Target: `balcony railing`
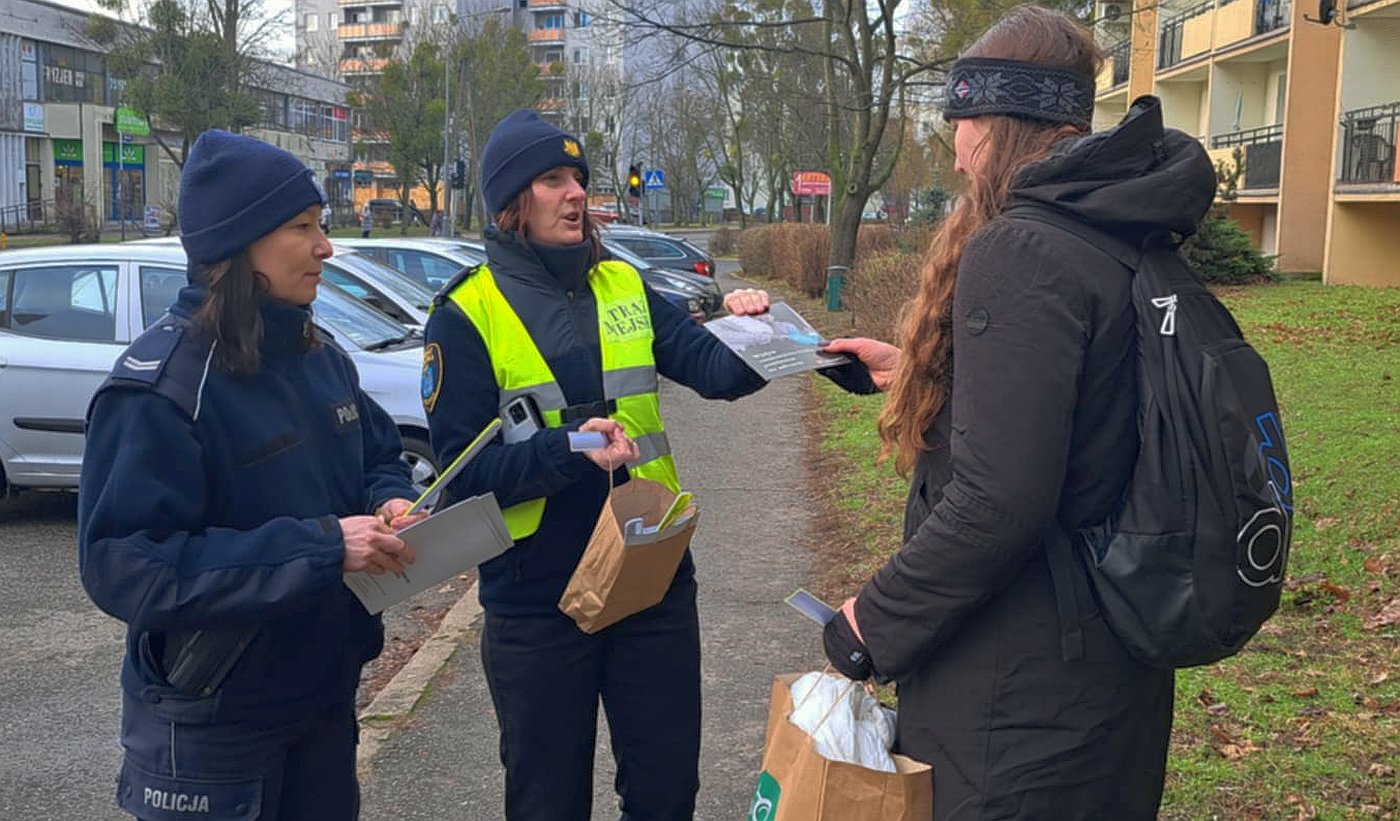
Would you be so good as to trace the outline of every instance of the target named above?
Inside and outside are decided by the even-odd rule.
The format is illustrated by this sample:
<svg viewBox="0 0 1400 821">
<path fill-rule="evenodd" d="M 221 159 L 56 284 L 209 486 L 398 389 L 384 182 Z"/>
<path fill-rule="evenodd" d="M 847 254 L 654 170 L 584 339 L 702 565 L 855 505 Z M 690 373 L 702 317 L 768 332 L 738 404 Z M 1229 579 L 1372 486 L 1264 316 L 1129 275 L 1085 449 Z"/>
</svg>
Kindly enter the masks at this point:
<svg viewBox="0 0 1400 821">
<path fill-rule="evenodd" d="M 1292 0 L 1256 0 L 1254 28 L 1254 34 L 1258 35 L 1284 28 L 1290 25 Z"/>
<path fill-rule="evenodd" d="M 1214 0 L 1208 0 L 1164 19 L 1159 35 L 1158 68 L 1164 69 L 1182 61 L 1183 32 L 1187 21 L 1211 11 L 1215 5 Z"/>
<path fill-rule="evenodd" d="M 1239 146 L 1244 147 L 1244 167 L 1240 186 L 1241 190 L 1275 188 L 1279 185 L 1283 134 L 1283 125 L 1276 124 L 1237 131 L 1213 137 L 1210 144 L 1214 150 Z"/>
<path fill-rule="evenodd" d="M 1112 62 L 1112 87 L 1120 86 L 1128 81 L 1130 64 L 1130 42 L 1126 40 L 1109 49 L 1107 56 Z"/>
<path fill-rule="evenodd" d="M 1400 102 L 1347 111 L 1342 116 L 1342 159 L 1339 183 L 1372 184 L 1379 183 L 1400 184 L 1400 177 L 1397 173 L 1397 125 L 1400 121 Z"/>
<path fill-rule="evenodd" d="M 528 39 L 531 43 L 548 42 L 562 42 L 565 38 L 565 30 L 562 28 L 542 28 L 533 30 L 528 35 Z"/>
<path fill-rule="evenodd" d="M 338 38 L 342 41 L 377 39 L 392 39 L 402 37 L 404 30 L 404 25 L 402 21 L 393 22 L 355 23 L 347 23 L 339 25 L 337 31 Z"/>
</svg>

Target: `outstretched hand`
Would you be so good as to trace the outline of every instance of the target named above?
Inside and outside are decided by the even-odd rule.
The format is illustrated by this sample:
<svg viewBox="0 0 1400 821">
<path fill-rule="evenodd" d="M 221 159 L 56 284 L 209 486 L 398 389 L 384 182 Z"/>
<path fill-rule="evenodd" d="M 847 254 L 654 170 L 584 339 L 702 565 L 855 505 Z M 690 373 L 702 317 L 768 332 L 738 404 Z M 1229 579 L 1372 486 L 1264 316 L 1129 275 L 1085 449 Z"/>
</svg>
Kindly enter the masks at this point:
<svg viewBox="0 0 1400 821">
<path fill-rule="evenodd" d="M 610 472 L 623 465 L 640 460 L 640 451 L 635 441 L 629 438 L 621 424 L 611 419 L 597 417 L 586 420 L 578 429 L 582 432 L 602 432 L 608 437 L 608 445 L 602 449 L 587 451 L 584 454 L 600 468 Z"/>
<path fill-rule="evenodd" d="M 819 347 L 823 352 L 835 354 L 849 354 L 854 356 L 865 365 L 875 386 L 882 391 L 886 391 L 892 382 L 900 364 L 902 353 L 898 347 L 873 339 L 858 337 L 832 339 L 821 343 Z"/>
<path fill-rule="evenodd" d="M 768 293 L 761 289 L 744 288 L 735 290 L 726 294 L 723 301 L 723 306 L 730 314 L 742 316 L 749 315 L 758 315 L 768 312 L 771 306 L 771 301 Z"/>
</svg>

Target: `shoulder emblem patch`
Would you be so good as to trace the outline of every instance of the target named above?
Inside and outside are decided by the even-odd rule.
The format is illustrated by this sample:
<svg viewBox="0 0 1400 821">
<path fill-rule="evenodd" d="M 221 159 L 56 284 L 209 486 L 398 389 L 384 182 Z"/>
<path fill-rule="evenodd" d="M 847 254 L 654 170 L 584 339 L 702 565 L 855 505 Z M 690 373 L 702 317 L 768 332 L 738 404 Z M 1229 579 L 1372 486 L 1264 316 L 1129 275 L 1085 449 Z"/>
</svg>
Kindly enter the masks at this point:
<svg viewBox="0 0 1400 821">
<path fill-rule="evenodd" d="M 443 360 L 441 348 L 437 342 L 425 345 L 421 378 L 421 396 L 424 408 L 428 413 L 432 413 L 440 393 L 443 377 Z"/>
<path fill-rule="evenodd" d="M 581 154 L 580 146 L 574 139 L 564 138 L 562 147 L 565 154 L 573 158 L 579 158 Z"/>
</svg>

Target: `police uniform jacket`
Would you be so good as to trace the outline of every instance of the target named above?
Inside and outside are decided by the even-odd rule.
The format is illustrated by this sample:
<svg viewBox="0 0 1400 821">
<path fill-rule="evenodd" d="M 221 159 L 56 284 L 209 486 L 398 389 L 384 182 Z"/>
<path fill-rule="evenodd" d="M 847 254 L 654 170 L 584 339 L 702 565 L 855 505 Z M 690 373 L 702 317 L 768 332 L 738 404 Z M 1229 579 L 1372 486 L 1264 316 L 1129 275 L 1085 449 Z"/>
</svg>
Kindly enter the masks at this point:
<svg viewBox="0 0 1400 821">
<path fill-rule="evenodd" d="M 254 711 L 265 717 L 300 711 L 317 702 L 352 701 L 361 665 L 382 649 L 383 629 L 379 616 L 370 616 L 341 580 L 345 548 L 337 517 L 370 513 L 390 498 L 414 496 L 395 423 L 361 390 L 352 361 L 311 323 L 309 310 L 265 299 L 259 307 L 264 325 L 260 371 L 249 377 L 232 376 L 211 367 L 211 342 L 198 338 L 187 323 L 206 295 L 202 288 L 185 287 L 169 314 L 136 340 L 121 357 L 91 403 L 79 498 L 79 562 L 83 584 L 97 606 L 129 625 L 122 687 L 136 699 L 171 699 L 164 679 L 166 655 L 199 630 L 256 630 L 256 636 L 223 682 L 217 704 L 222 715 Z M 312 335 L 322 335 L 323 345 L 309 346 Z"/>
<path fill-rule="evenodd" d="M 589 286 L 586 262 L 556 277 L 531 245 L 513 233 L 487 230 L 488 265 L 504 297 L 519 316 L 573 408 L 597 403 L 597 411 L 517 444 L 488 446 L 456 479 L 448 491 L 453 500 L 493 491 L 502 507 L 541 497 L 548 499 L 539 529 L 479 569 L 482 606 L 494 614 L 515 615 L 558 613 L 557 602 L 581 556 L 608 492 L 608 477 L 582 454 L 569 452 L 566 431 L 577 429 L 588 416 L 607 416 L 596 302 Z M 498 413 L 498 388 L 485 344 L 471 320 L 446 295 L 453 285 L 441 293 L 426 329 L 426 343 L 440 347 L 441 357 L 436 369 L 425 370 L 424 391 L 433 445 L 440 458 L 454 459 Z M 692 388 L 705 398 L 735 399 L 758 390 L 766 383 L 736 355 L 676 307 L 646 287 L 647 304 L 654 336 L 653 351 L 658 374 Z M 693 563 L 687 554 L 677 574 L 677 581 L 693 578 Z M 618 484 L 627 480 L 626 470 L 615 474 Z"/>
</svg>

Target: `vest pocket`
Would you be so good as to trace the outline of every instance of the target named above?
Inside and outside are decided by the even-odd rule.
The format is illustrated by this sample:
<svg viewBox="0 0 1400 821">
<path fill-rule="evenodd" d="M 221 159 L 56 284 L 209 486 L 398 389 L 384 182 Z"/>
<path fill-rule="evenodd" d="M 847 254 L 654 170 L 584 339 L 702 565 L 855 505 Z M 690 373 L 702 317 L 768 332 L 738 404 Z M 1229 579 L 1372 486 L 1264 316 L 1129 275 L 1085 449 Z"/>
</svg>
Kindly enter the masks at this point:
<svg viewBox="0 0 1400 821">
<path fill-rule="evenodd" d="M 117 804 L 123 810 L 145 821 L 185 821 L 189 819 L 203 819 L 207 821 L 256 821 L 261 815 L 263 781 L 261 777 L 232 780 L 175 777 L 148 772 L 127 759 L 122 765 L 117 788 Z"/>
</svg>

